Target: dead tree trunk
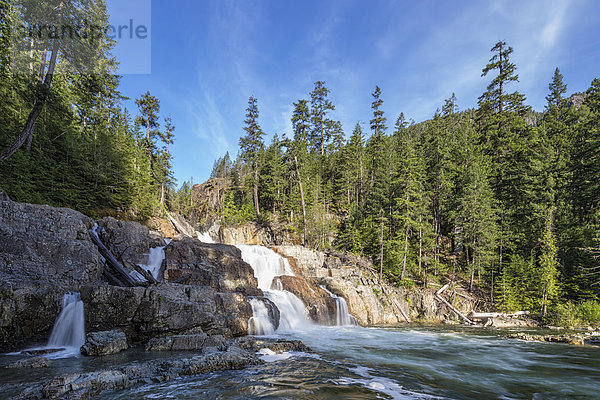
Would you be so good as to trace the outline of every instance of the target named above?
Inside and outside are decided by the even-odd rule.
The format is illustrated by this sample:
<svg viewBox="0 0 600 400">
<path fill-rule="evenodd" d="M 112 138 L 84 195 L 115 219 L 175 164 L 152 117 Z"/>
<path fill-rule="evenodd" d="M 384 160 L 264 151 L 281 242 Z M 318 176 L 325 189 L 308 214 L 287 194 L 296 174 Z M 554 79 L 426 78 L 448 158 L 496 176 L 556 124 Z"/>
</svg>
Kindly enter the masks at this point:
<svg viewBox="0 0 600 400">
<path fill-rule="evenodd" d="M 6 148 L 0 153 L 0 161 L 6 160 L 19 150 L 25 143 L 33 138 L 34 130 L 36 121 L 45 105 L 52 82 L 57 58 L 57 54 L 59 50 L 59 44 L 58 40 L 55 40 L 53 45 L 52 52 L 47 73 L 36 97 L 32 111 L 30 113 L 23 129 L 19 136 Z"/>
</svg>

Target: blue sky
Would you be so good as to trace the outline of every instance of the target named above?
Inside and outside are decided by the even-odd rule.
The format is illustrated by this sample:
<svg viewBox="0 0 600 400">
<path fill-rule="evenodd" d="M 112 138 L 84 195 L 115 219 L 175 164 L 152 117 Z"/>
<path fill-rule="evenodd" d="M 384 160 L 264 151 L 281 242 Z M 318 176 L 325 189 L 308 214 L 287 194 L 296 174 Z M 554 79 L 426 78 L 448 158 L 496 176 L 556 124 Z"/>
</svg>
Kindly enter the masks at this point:
<svg viewBox="0 0 600 400">
<path fill-rule="evenodd" d="M 371 118 L 371 95 L 376 84 L 382 88 L 383 107 L 391 127 L 400 112 L 418 122 L 429 118 L 454 91 L 461 109 L 473 107 L 489 82 L 480 71 L 491 57 L 490 48 L 501 38 L 514 48 L 513 61 L 517 66 L 521 81 L 513 87 L 526 95 L 529 103 L 537 110 L 543 110 L 548 84 L 556 67 L 560 68 L 571 93 L 587 90 L 593 78 L 600 77 L 600 2 L 593 0 L 459 0 L 382 1 L 326 0 L 317 1 L 247 0 L 151 1 L 151 74 L 124 74 L 121 89 L 125 96 L 136 98 L 147 90 L 160 99 L 162 116 L 171 115 L 177 128 L 173 147 L 175 176 L 180 184 L 191 177 L 198 183 L 208 179 L 214 161 L 228 151 L 236 157 L 249 95 L 257 96 L 260 113 L 260 123 L 268 138 L 291 131 L 290 119 L 293 101 L 307 97 L 315 81 L 324 80 L 331 91 L 331 98 L 336 107 L 333 117 L 341 121 L 348 136 L 358 120 L 366 121 Z M 139 9 L 131 14 L 142 19 L 149 9 Z M 134 115 L 137 111 L 132 100 L 125 103 Z M 148 4 L 151 0 L 130 0 Z"/>
</svg>

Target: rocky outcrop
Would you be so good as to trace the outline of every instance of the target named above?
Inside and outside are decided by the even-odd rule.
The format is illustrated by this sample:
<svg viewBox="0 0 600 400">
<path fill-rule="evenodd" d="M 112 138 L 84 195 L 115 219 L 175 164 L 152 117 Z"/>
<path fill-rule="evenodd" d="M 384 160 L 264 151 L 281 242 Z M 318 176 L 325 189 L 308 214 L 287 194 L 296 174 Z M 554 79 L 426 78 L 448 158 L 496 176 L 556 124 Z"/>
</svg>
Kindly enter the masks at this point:
<svg viewBox="0 0 600 400">
<path fill-rule="evenodd" d="M 586 338 L 582 335 L 577 334 L 569 335 L 539 335 L 523 333 L 508 334 L 503 338 L 510 339 L 515 339 L 529 341 L 553 342 L 556 343 L 565 343 L 574 345 L 583 346 L 585 343 Z"/>
<path fill-rule="evenodd" d="M 87 334 L 85 343 L 80 349 L 82 354 L 88 356 L 101 356 L 105 355 L 116 354 L 128 348 L 126 334 L 119 330 L 112 330 L 110 331 L 95 332 Z"/>
<path fill-rule="evenodd" d="M 32 357 L 16 361 L 3 367 L 7 369 L 12 369 L 45 368 L 49 367 L 51 362 L 48 358 L 41 356 L 35 356 L 37 357 Z"/>
<path fill-rule="evenodd" d="M 178 351 L 201 350 L 205 348 L 215 348 L 219 350 L 225 350 L 227 347 L 227 340 L 221 335 L 217 335 L 209 336 L 205 334 L 196 334 L 192 335 L 177 335 L 159 338 L 153 338 L 145 346 L 146 351 Z"/>
<path fill-rule="evenodd" d="M 2 288 L 48 288 L 60 287 L 66 289 L 80 285 L 100 282 L 102 274 L 102 265 L 95 245 L 91 241 L 87 230 L 93 226 L 93 221 L 80 213 L 69 209 L 2 201 L 0 205 L 0 280 Z"/>
<path fill-rule="evenodd" d="M 147 288 L 123 288 L 111 286 L 89 287 L 82 288 L 81 297 L 86 307 L 86 326 L 93 331 L 99 331 L 117 328 L 122 329 L 133 343 L 143 342 L 150 338 L 170 334 L 180 334 L 195 329 L 208 334 L 222 334 L 229 337 L 248 334 L 248 320 L 252 315 L 251 308 L 244 296 L 233 293 L 217 293 L 213 288 L 206 286 L 196 286 L 167 283 L 163 283 Z"/>
<path fill-rule="evenodd" d="M 274 223 L 265 225 L 250 222 L 240 225 L 219 226 L 218 235 L 220 243 L 234 245 L 243 244 L 268 246 L 283 245 L 292 245 L 300 243 L 299 237 L 291 231 L 287 229 L 282 225 Z"/>
<path fill-rule="evenodd" d="M 137 384 L 144 383 L 149 381 L 160 382 L 171 380 L 179 376 L 186 376 L 202 374 L 220 370 L 230 370 L 241 369 L 249 365 L 262 364 L 261 360 L 254 354 L 237 346 L 231 345 L 225 351 L 174 360 L 157 360 L 136 363 L 113 369 L 86 373 L 72 373 L 55 378 L 43 386 L 41 393 L 43 398 L 52 399 L 60 398 L 79 399 L 85 399 L 98 394 L 106 390 L 114 390 L 127 388 Z"/>
<path fill-rule="evenodd" d="M 258 283 L 254 275 L 253 268 L 242 260 L 240 250 L 233 246 L 203 243 L 194 238 L 186 238 L 181 240 L 173 241 L 165 250 L 165 269 L 164 276 L 166 281 L 188 284 L 209 286 L 220 292 L 237 292 L 253 296 L 259 296 L 263 294 L 258 288 Z"/>
<path fill-rule="evenodd" d="M 162 234 L 155 231 L 150 231 L 147 227 L 132 221 L 123 221 L 117 220 L 111 217 L 107 217 L 98 221 L 99 231 L 99 236 L 103 243 L 123 266 L 129 271 L 133 271 L 138 264 L 147 264 L 149 251 L 152 248 L 166 245 Z"/>
<path fill-rule="evenodd" d="M 0 352 L 12 350 L 26 342 L 47 339 L 56 317 L 60 312 L 62 297 L 67 290 L 76 290 L 81 285 L 95 285 L 101 283 L 103 266 L 96 247 L 91 240 L 87 230 L 93 226 L 93 221 L 82 214 L 70 209 L 3 201 L 0 204 Z"/>
<path fill-rule="evenodd" d="M 163 218 L 154 217 L 150 217 L 146 222 L 145 220 L 145 226 L 151 230 L 161 232 L 164 237 L 169 238 L 174 238 L 178 236 L 178 234 L 175 228 L 171 222 Z"/>
<path fill-rule="evenodd" d="M 403 290 L 380 284 L 376 276 L 365 261 L 352 256 L 342 255 L 331 255 L 311 250 L 301 246 L 275 246 L 271 248 L 288 259 L 296 275 L 313 279 L 317 287 L 322 284 L 331 292 L 345 299 L 350 313 L 355 317 L 360 325 L 395 325 L 406 322 L 400 311 L 399 306 L 408 315 L 409 308 Z"/>
<path fill-rule="evenodd" d="M 315 279 L 295 276 L 282 276 L 275 278 L 273 283 L 273 287 L 291 292 L 303 301 L 306 306 L 310 318 L 319 324 L 324 325 L 335 325 L 336 309 L 336 301 L 323 289 L 317 284 Z"/>
<path fill-rule="evenodd" d="M 16 350 L 31 342 L 45 342 L 61 309 L 62 296 L 69 290 L 80 292 L 85 305 L 86 331 L 91 332 L 121 329 L 132 343 L 146 342 L 150 337 L 187 333 L 191 331 L 209 334 L 222 334 L 228 337 L 247 334 L 248 322 L 252 312 L 246 296 L 262 296 L 251 267 L 242 260 L 239 249 L 224 245 L 208 245 L 191 238 L 176 240 L 166 250 L 167 277 L 177 282 L 130 288 L 111 286 L 104 281 L 102 259 L 88 232 L 95 225 L 91 219 L 73 210 L 5 201 L 0 203 L 0 351 Z M 109 217 L 98 221 L 100 239 L 129 270 L 136 264 L 147 263 L 147 254 L 150 248 L 164 245 L 163 236 L 135 222 L 119 221 Z"/>
</svg>

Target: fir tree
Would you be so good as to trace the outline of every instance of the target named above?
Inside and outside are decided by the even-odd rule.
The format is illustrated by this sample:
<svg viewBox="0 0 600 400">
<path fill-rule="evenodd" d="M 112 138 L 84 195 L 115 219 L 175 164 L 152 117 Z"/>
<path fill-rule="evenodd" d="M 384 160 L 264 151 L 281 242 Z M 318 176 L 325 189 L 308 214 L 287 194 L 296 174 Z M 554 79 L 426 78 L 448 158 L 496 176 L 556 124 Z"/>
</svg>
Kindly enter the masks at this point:
<svg viewBox="0 0 600 400">
<path fill-rule="evenodd" d="M 257 100 L 253 95 L 249 99 L 245 122 L 246 126 L 244 128 L 246 135 L 241 137 L 239 142 L 241 153 L 241 158 L 250 165 L 252 173 L 251 184 L 253 188 L 253 199 L 256 216 L 260 218 L 259 195 L 258 191 L 259 183 L 259 173 L 261 165 L 261 154 L 264 147 L 263 138 L 264 134 L 258 122 L 259 112 L 257 104 Z"/>
</svg>

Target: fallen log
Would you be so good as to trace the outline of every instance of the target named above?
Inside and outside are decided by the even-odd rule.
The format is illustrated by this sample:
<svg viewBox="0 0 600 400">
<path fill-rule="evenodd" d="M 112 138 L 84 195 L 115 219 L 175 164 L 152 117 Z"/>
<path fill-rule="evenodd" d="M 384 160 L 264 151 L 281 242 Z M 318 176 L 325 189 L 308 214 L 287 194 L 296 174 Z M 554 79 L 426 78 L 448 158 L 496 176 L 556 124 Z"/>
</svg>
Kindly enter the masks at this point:
<svg viewBox="0 0 600 400">
<path fill-rule="evenodd" d="M 450 308 L 453 312 L 463 319 L 466 322 L 471 325 L 475 325 L 475 323 L 468 318 L 441 296 L 441 293 L 447 289 L 449 285 L 450 284 L 446 284 L 436 292 L 435 293 L 435 297 L 440 301 Z"/>
<path fill-rule="evenodd" d="M 531 313 L 528 311 L 519 311 L 511 314 L 505 313 L 494 313 L 490 312 L 486 313 L 479 313 L 472 311 L 467 315 L 472 319 L 480 319 L 495 318 L 506 317 L 510 318 L 519 316 L 528 315 Z"/>
<path fill-rule="evenodd" d="M 165 212 L 171 222 L 179 232 L 185 236 L 189 237 L 193 237 L 193 234 L 187 231 L 187 229 L 180 224 L 169 212 L 165 210 Z"/>
<path fill-rule="evenodd" d="M 153 277 L 153 276 L 150 272 L 145 270 L 138 265 L 136 265 L 135 268 L 135 270 L 145 278 L 148 282 L 154 284 L 159 282 Z"/>
<path fill-rule="evenodd" d="M 408 315 L 407 315 L 394 298 L 390 296 L 389 290 L 388 292 L 382 284 L 381 288 L 384 294 L 389 298 L 391 298 L 392 302 L 392 303 L 400 312 L 407 323 L 411 323 L 412 322 Z"/>
<path fill-rule="evenodd" d="M 112 275 L 112 279 L 118 282 L 122 282 L 120 286 L 129 287 L 139 286 L 130 275 L 126 269 L 121 265 L 101 241 L 94 229 L 90 229 L 89 233 L 92 240 L 97 246 L 100 253 L 105 258 L 105 269 L 108 269 L 108 273 Z"/>
</svg>

